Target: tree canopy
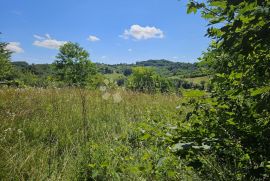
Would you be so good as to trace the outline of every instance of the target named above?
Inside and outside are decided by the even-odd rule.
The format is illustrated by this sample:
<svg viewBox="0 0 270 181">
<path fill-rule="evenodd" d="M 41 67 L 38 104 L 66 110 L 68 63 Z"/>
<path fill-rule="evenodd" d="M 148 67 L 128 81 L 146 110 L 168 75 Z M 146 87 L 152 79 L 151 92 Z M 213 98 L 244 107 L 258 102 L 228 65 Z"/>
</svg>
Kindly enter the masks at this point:
<svg viewBox="0 0 270 181">
<path fill-rule="evenodd" d="M 155 70 L 151 68 L 141 67 L 135 67 L 132 69 L 132 73 L 128 80 L 128 87 L 132 89 L 133 90 L 138 91 L 151 93 L 160 92 L 169 92 L 170 89 L 172 85 L 171 84 L 168 79 L 163 78 L 155 72 Z"/>
<path fill-rule="evenodd" d="M 195 13 L 199 10 L 203 18 L 209 21 L 209 27 L 207 31 L 207 36 L 213 40 L 207 52 L 205 52 L 202 58 L 202 62 L 212 68 L 214 76 L 212 81 L 214 86 L 212 99 L 202 100 L 195 103 L 195 109 L 187 114 L 187 120 L 192 128 L 185 131 L 181 130 L 178 136 L 181 142 L 188 142 L 192 145 L 196 145 L 197 147 L 188 146 L 189 152 L 179 150 L 178 154 L 185 158 L 189 158 L 189 163 L 203 176 L 208 179 L 212 177 L 215 170 L 206 165 L 201 153 L 211 155 L 219 165 L 223 166 L 224 170 L 230 170 L 226 174 L 226 178 L 212 178 L 215 179 L 242 180 L 265 179 L 269 179 L 270 167 L 270 67 L 270 51 L 269 47 L 270 43 L 270 0 L 253 0 L 249 1 L 237 0 L 210 0 L 199 2 L 191 0 L 188 4 L 187 13 Z M 207 145 L 206 149 L 198 151 L 198 145 L 203 147 Z M 180 137 L 185 135 L 185 139 Z"/>
<path fill-rule="evenodd" d="M 57 77 L 62 81 L 66 82 L 70 85 L 85 85 L 89 77 L 96 74 L 96 68 L 94 64 L 89 60 L 89 53 L 81 47 L 76 43 L 69 42 L 60 47 L 59 52 L 54 63 L 54 65 L 56 72 Z"/>
<path fill-rule="evenodd" d="M 8 44 L 9 43 L 1 42 L 0 43 L 0 81 L 2 81 L 8 79 L 11 74 L 12 70 L 12 66 L 10 60 L 11 55 L 12 51 L 11 53 L 10 51 L 6 49 L 6 47 Z"/>
</svg>

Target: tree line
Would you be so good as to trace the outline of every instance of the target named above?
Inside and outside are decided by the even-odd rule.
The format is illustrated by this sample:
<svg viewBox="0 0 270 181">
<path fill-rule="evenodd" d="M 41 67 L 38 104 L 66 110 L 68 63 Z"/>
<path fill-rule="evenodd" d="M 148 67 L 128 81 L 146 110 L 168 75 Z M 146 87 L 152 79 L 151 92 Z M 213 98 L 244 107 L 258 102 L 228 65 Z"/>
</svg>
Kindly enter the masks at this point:
<svg viewBox="0 0 270 181">
<path fill-rule="evenodd" d="M 67 86 L 77 86 L 95 89 L 102 85 L 105 79 L 111 79 L 110 76 L 116 74 L 118 75 L 113 80 L 117 86 L 124 86 L 130 90 L 151 93 L 161 92 L 162 93 L 177 92 L 181 89 L 198 89 L 205 90 L 210 88 L 206 86 L 205 80 L 199 83 L 195 83 L 185 80 L 181 76 L 169 77 L 171 74 L 167 73 L 174 65 L 180 71 L 188 72 L 194 76 L 198 75 L 194 72 L 200 72 L 200 70 L 196 64 L 172 62 L 165 60 L 153 60 L 138 62 L 135 64 L 126 64 L 108 65 L 90 62 L 89 53 L 78 44 L 76 43 L 68 42 L 60 48 L 55 61 L 51 64 L 29 64 L 25 62 L 11 62 L 10 57 L 12 53 L 5 49 L 7 43 L 2 43 L 1 49 L 2 53 L 1 63 L 1 75 L 0 80 L 2 85 L 5 85 L 23 87 L 27 86 L 40 87 L 56 86 L 60 87 Z M 185 73 L 181 75 L 188 75 Z"/>
</svg>

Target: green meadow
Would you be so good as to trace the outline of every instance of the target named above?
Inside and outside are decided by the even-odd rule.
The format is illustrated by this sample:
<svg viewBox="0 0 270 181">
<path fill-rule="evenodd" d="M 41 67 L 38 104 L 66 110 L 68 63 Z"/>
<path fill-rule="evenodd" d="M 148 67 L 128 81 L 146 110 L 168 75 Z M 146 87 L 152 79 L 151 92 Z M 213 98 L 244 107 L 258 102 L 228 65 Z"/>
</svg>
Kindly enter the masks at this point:
<svg viewBox="0 0 270 181">
<path fill-rule="evenodd" d="M 1 152 L 0 177 L 5 180 L 87 180 L 91 179 L 96 180 L 174 180 L 196 178 L 195 174 L 184 171 L 177 157 L 172 154 L 170 145 L 172 137 L 177 128 L 178 121 L 181 117 L 178 106 L 187 98 L 170 95 L 136 93 L 121 89 L 115 90 L 96 91 L 74 88 L 53 89 L 31 88 L 25 89 L 5 88 L 0 90 L 0 118 L 1 122 L 0 131 L 1 136 L 0 145 Z"/>
</svg>

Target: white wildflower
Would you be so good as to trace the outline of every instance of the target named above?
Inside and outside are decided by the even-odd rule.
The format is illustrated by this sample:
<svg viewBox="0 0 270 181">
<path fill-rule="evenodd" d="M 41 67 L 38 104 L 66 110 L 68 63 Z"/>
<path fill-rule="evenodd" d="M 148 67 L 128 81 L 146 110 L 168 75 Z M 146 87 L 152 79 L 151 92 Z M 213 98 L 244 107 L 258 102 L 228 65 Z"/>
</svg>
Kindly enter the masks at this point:
<svg viewBox="0 0 270 181">
<path fill-rule="evenodd" d="M 20 134 L 24 132 L 20 129 L 16 130 L 18 131 L 18 134 Z"/>
<path fill-rule="evenodd" d="M 118 93 L 114 94 L 113 97 L 114 103 L 118 103 L 122 101 L 122 98 L 120 94 Z"/>
<path fill-rule="evenodd" d="M 176 109 L 180 109 L 182 107 L 180 105 L 176 107 Z"/>
<path fill-rule="evenodd" d="M 102 95 L 102 97 L 104 100 L 108 100 L 110 97 L 110 93 L 107 93 L 106 91 L 106 93 Z"/>
<path fill-rule="evenodd" d="M 8 128 L 4 130 L 4 132 L 8 132 L 12 130 L 11 128 Z"/>
<path fill-rule="evenodd" d="M 105 92 L 106 91 L 106 87 L 104 86 L 100 86 L 100 91 Z"/>
<path fill-rule="evenodd" d="M 105 85 L 108 85 L 109 84 L 109 80 L 107 79 L 104 80 Z"/>
</svg>

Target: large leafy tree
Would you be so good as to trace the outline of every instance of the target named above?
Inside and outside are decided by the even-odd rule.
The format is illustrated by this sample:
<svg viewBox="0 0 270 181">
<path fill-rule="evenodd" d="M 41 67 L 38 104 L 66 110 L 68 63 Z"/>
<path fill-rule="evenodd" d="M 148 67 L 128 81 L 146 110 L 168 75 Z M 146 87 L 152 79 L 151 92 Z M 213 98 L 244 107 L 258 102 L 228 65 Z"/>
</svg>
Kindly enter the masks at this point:
<svg viewBox="0 0 270 181">
<path fill-rule="evenodd" d="M 6 47 L 8 44 L 4 42 L 0 42 L 0 81 L 2 81 L 8 79 L 11 74 L 12 70 L 12 66 L 10 61 L 11 53 L 10 51 L 6 49 Z"/>
<path fill-rule="evenodd" d="M 83 86 L 87 84 L 87 81 L 91 76 L 96 74 L 96 69 L 95 64 L 90 61 L 89 58 L 89 53 L 81 47 L 76 43 L 69 42 L 61 46 L 58 54 L 54 63 L 54 65 L 56 72 L 57 77 L 62 81 L 66 82 L 70 85 L 74 85 Z"/>
<path fill-rule="evenodd" d="M 207 64 L 211 67 L 214 74 L 214 92 L 211 100 L 196 102 L 194 111 L 187 114 L 187 119 L 190 129 L 182 129 L 179 133 L 178 141 L 191 143 L 185 146 L 190 150 L 181 149 L 178 153 L 182 156 L 190 155 L 189 164 L 201 171 L 202 175 L 206 175 L 208 178 L 217 179 L 212 175 L 216 175 L 220 179 L 238 180 L 269 179 L 270 167 L 270 47 L 270 0 L 210 0 L 199 2 L 191 0 L 188 5 L 188 13 L 200 11 L 202 17 L 209 21 L 209 27 L 207 31 L 207 36 L 213 39 L 208 52 L 204 53 L 203 62 Z M 204 158 L 206 153 L 215 157 L 218 164 L 223 167 L 223 173 L 228 170 L 226 177 L 219 173 L 211 174 L 219 169 L 211 167 Z M 210 145 L 212 149 L 203 150 L 198 150 L 199 146 Z M 181 138 L 184 134 L 185 138 Z M 203 152 L 204 156 L 200 156 Z"/>
</svg>

